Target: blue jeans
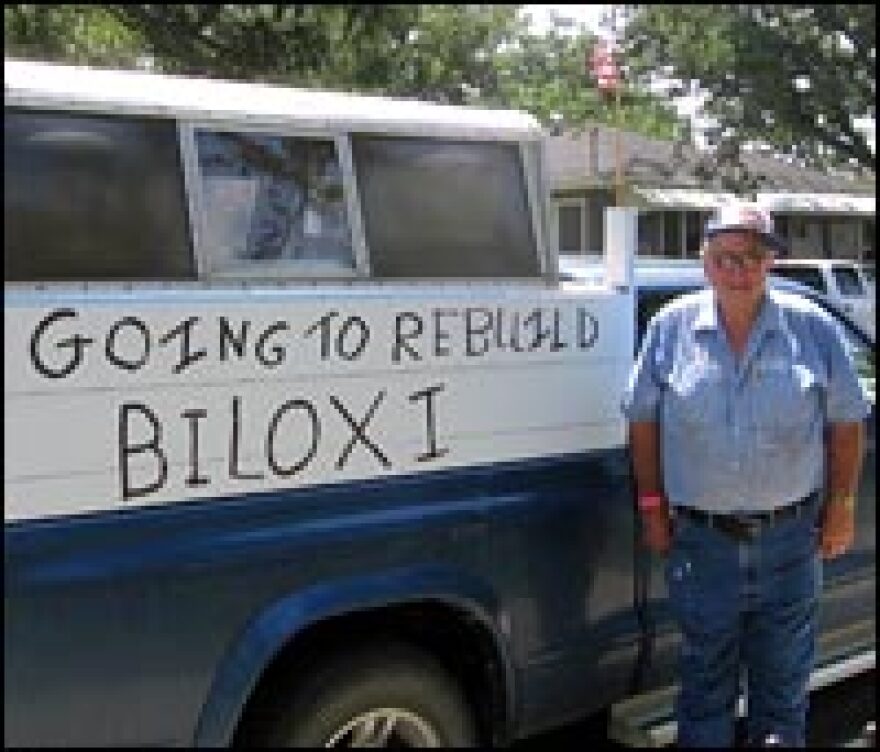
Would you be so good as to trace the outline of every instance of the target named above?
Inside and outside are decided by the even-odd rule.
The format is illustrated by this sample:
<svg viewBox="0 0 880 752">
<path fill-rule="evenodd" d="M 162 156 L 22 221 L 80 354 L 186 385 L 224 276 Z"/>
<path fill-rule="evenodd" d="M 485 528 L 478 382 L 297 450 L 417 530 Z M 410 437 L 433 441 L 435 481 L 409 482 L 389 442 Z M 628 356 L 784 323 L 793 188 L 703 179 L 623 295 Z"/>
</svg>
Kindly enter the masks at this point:
<svg viewBox="0 0 880 752">
<path fill-rule="evenodd" d="M 805 746 L 808 683 L 814 660 L 817 610 L 822 578 L 821 560 L 818 553 L 818 500 L 799 516 L 780 520 L 748 541 L 736 540 L 724 532 L 678 514 L 666 570 L 670 606 L 681 631 L 680 688 L 676 707 L 679 746 L 726 747 L 734 744 L 737 701 L 743 669 L 746 680 L 748 742 L 753 743 L 773 734 L 786 746 Z"/>
</svg>

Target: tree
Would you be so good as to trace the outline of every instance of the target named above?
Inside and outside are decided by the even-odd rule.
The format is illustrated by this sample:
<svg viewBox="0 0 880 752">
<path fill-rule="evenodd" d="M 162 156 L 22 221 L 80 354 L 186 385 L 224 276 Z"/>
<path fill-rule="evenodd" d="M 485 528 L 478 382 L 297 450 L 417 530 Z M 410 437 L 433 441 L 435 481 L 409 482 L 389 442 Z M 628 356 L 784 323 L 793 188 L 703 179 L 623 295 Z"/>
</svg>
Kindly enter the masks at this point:
<svg viewBox="0 0 880 752">
<path fill-rule="evenodd" d="M 16 4 L 4 6 L 4 32 L 5 54 L 9 56 L 79 64 L 115 65 L 122 67 L 133 67 L 146 49 L 146 40 L 135 30 L 122 24 L 104 5 L 71 5 Z"/>
<path fill-rule="evenodd" d="M 526 109 L 548 125 L 557 114 L 566 125 L 580 125 L 586 120 L 615 123 L 614 104 L 602 98 L 583 65 L 595 38 L 585 29 L 574 35 L 563 35 L 558 27 L 544 35 L 532 35 L 516 4 L 320 5 L 121 4 L 117 5 L 5 5 L 7 53 L 33 58 L 130 67 L 147 59 L 160 71 L 409 97 L 458 104 L 471 104 Z M 655 97 L 629 88 L 623 98 L 622 126 L 650 135 L 671 138 L 677 118 L 672 108 Z"/>
<path fill-rule="evenodd" d="M 864 133 L 855 125 L 856 118 L 875 117 L 876 58 L 874 6 L 861 4 L 797 5 L 631 5 L 625 33 L 626 54 L 639 78 L 646 81 L 660 75 L 679 80 L 693 92 L 697 87 L 707 93 L 706 112 L 718 119 L 724 150 L 736 152 L 745 141 L 765 144 L 803 164 L 820 167 L 845 164 L 875 170 L 875 156 Z"/>
<path fill-rule="evenodd" d="M 461 103 L 496 89 L 492 55 L 512 30 L 518 6 L 480 5 L 378 5 L 360 4 L 142 5 L 17 5 L 5 7 L 7 53 L 44 59 L 103 64 L 133 61 L 148 55 L 158 71 L 380 93 Z M 107 55 L 93 37 L 107 34 L 108 29 L 130 44 L 129 55 Z"/>
<path fill-rule="evenodd" d="M 515 36 L 514 42 L 498 51 L 495 56 L 499 87 L 492 99 L 500 105 L 525 109 L 547 124 L 556 121 L 567 130 L 576 130 L 588 122 L 615 125 L 653 137 L 672 139 L 679 124 L 676 112 L 668 102 L 635 87 L 626 85 L 622 91 L 619 121 L 614 98 L 600 92 L 586 64 L 596 40 L 595 36 L 584 30 L 577 34 L 562 34 L 562 25 L 558 24 L 543 34 L 531 34 L 522 28 Z"/>
</svg>

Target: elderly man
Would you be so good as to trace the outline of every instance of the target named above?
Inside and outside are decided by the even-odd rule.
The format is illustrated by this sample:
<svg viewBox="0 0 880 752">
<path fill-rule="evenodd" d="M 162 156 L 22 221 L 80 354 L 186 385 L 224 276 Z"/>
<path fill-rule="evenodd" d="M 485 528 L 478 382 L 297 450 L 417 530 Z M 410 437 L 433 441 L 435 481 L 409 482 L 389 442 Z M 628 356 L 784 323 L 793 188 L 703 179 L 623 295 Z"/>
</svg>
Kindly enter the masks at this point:
<svg viewBox="0 0 880 752">
<path fill-rule="evenodd" d="M 854 541 L 854 500 L 863 454 L 863 421 L 869 410 L 833 319 L 807 299 L 766 288 L 766 278 L 775 251 L 784 249 L 769 215 L 756 205 L 740 204 L 724 207 L 708 223 L 701 255 L 709 287 L 670 302 L 652 319 L 622 403 L 629 427 L 644 540 L 651 551 L 667 555 L 667 581 L 670 605 L 681 630 L 680 691 L 677 703 L 678 737 L 680 746 L 730 746 L 734 743 L 735 709 L 742 669 L 747 677 L 748 743 L 804 746 L 808 682 L 814 658 L 817 604 L 821 583 L 821 559 L 842 555 Z"/>
</svg>

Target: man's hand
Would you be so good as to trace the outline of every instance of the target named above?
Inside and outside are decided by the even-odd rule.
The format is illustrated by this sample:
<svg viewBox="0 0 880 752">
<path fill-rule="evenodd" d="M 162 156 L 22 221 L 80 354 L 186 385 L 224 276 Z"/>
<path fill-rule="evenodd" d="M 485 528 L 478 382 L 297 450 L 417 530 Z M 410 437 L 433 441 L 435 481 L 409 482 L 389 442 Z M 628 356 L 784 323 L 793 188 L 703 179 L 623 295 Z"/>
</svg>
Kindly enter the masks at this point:
<svg viewBox="0 0 880 752">
<path fill-rule="evenodd" d="M 671 520 L 668 505 L 664 504 L 653 509 L 640 511 L 640 515 L 642 526 L 643 540 L 648 549 L 656 554 L 665 555 L 669 549 L 671 541 Z"/>
<path fill-rule="evenodd" d="M 829 499 L 822 512 L 822 519 L 820 541 L 820 551 L 824 560 L 834 558 L 848 551 L 853 545 L 855 533 L 855 502 L 852 496 L 833 498 Z"/>
</svg>

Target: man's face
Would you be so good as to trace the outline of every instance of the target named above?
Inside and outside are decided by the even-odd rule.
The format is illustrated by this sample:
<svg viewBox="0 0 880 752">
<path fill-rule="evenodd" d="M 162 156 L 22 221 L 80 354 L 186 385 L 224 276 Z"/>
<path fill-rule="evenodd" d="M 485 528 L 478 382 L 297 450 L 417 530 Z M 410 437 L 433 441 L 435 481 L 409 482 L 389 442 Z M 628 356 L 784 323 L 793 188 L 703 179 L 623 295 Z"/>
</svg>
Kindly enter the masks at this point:
<svg viewBox="0 0 880 752">
<path fill-rule="evenodd" d="M 773 256 L 769 249 L 764 246 L 758 234 L 748 230 L 731 230 L 718 233 L 709 242 L 704 254 L 704 266 L 706 276 L 716 291 L 729 295 L 755 296 L 763 292 L 767 274 L 772 264 Z"/>
</svg>

